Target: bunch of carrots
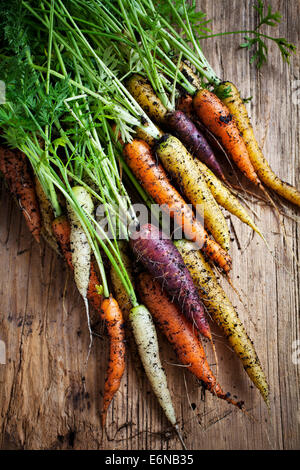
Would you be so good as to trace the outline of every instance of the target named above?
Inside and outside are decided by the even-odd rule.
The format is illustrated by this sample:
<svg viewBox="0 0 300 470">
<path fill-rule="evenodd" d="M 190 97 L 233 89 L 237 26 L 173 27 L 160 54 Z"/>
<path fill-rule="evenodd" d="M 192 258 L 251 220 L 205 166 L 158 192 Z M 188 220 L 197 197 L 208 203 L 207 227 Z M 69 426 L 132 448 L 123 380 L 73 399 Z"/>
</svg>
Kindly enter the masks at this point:
<svg viewBox="0 0 300 470">
<path fill-rule="evenodd" d="M 24 214 L 28 227 L 38 243 L 42 235 L 68 264 L 84 302 L 91 340 L 88 355 L 93 344 L 89 313 L 90 305 L 97 311 L 105 323 L 110 342 L 109 362 L 101 413 L 101 425 L 105 427 L 107 411 L 119 387 L 125 368 L 125 337 L 132 349 L 137 349 L 144 370 L 162 409 L 183 443 L 165 373 L 161 363 L 155 323 L 173 346 L 180 362 L 198 378 L 211 393 L 244 410 L 243 403 L 232 400 L 222 389 L 207 360 L 201 337 L 207 338 L 215 351 L 207 313 L 219 326 L 242 363 L 247 374 L 269 407 L 269 387 L 254 346 L 233 306 L 217 280 L 215 269 L 231 283 L 230 234 L 221 207 L 237 217 L 266 241 L 263 234 L 239 199 L 218 156 L 220 148 L 248 180 L 262 191 L 275 208 L 270 188 L 288 201 L 300 207 L 300 191 L 282 181 L 273 173 L 257 142 L 243 101 L 236 86 L 217 77 L 200 47 L 201 38 L 211 36 L 204 16 L 183 0 L 154 5 L 151 0 L 111 0 L 86 3 L 80 0 L 38 0 L 34 2 L 20 0 L 1 6 L 1 31 L 4 36 L 2 77 L 7 86 L 7 102 L 0 106 L 1 147 L 0 152 L 0 170 L 11 192 L 16 198 Z M 133 186 L 149 209 L 156 203 L 174 222 L 175 227 L 183 230 L 185 239 L 173 240 L 164 233 L 162 221 L 157 214 L 158 224 L 140 224 L 125 186 Z M 109 234 L 95 212 L 97 203 L 102 205 Z M 285 41 L 280 50 L 287 61 L 294 48 Z M 263 16 L 263 3 L 259 0 L 257 8 Z M 268 22 L 275 21 L 268 9 Z M 252 33 L 260 40 L 259 29 Z M 203 222 L 198 216 L 202 210 L 204 215 Z M 104 268 L 109 260 L 110 273 Z"/>
</svg>

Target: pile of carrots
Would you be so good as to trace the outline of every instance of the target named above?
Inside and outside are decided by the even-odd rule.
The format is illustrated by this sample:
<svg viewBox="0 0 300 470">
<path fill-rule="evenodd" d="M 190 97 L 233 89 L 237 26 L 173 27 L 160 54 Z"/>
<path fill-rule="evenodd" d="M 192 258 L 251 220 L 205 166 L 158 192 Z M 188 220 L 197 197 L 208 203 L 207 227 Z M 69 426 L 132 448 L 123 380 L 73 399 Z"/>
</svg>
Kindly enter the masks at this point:
<svg viewBox="0 0 300 470">
<path fill-rule="evenodd" d="M 115 239 L 115 245 L 100 245 L 90 236 L 90 232 L 82 229 L 85 219 L 92 225 L 95 208 L 95 188 L 88 186 L 88 179 L 82 184 L 75 184 L 66 199 L 66 189 L 58 198 L 65 198 L 62 213 L 55 212 L 41 186 L 38 165 L 34 167 L 25 147 L 11 150 L 4 143 L 0 149 L 0 170 L 12 195 L 17 199 L 29 229 L 39 244 L 41 234 L 64 259 L 73 273 L 79 291 L 84 301 L 88 319 L 89 305 L 97 311 L 105 323 L 110 342 L 109 362 L 101 413 L 101 424 L 105 428 L 107 411 L 119 387 L 125 368 L 126 342 L 138 352 L 145 372 L 165 414 L 178 433 L 183 444 L 165 374 L 161 364 L 155 325 L 161 330 L 176 352 L 179 361 L 214 395 L 244 410 L 244 404 L 233 400 L 228 393 L 224 392 L 208 362 L 201 337 L 208 339 L 215 351 L 208 316 L 220 327 L 233 350 L 240 359 L 247 374 L 269 407 L 269 387 L 253 343 L 249 337 L 236 311 L 217 280 L 215 269 L 231 283 L 230 274 L 232 265 L 229 230 L 221 207 L 237 217 L 265 240 L 264 236 L 235 194 L 215 150 L 221 147 L 244 176 L 272 201 L 268 188 L 272 189 L 288 201 L 300 207 L 300 191 L 282 181 L 273 173 L 257 142 L 244 104 L 236 87 L 231 82 L 221 82 L 213 92 L 203 84 L 200 76 L 183 60 L 176 73 L 181 69 L 194 91 L 194 95 L 187 95 L 179 86 L 176 102 L 167 108 L 152 86 L 146 72 L 141 74 L 131 73 L 125 83 L 129 99 L 144 112 L 156 131 L 155 137 L 145 125 L 132 126 L 133 138 L 123 139 L 119 127 L 114 121 L 106 134 L 112 136 L 110 144 L 118 156 L 119 163 L 127 177 L 125 183 L 133 182 L 146 202 L 155 202 L 173 219 L 175 226 L 182 228 L 185 239 L 173 240 L 164 234 L 161 228 L 152 224 L 136 225 L 126 242 Z M 103 265 L 96 256 L 99 250 L 110 262 L 116 252 L 116 262 L 111 264 L 110 273 L 104 273 Z M 90 39 L 85 37 L 73 20 L 72 27 L 82 42 L 83 53 Z M 110 292 L 103 291 L 104 275 L 109 277 Z M 68 21 L 71 15 L 60 0 L 60 5 Z M 116 14 L 114 8 L 102 11 L 111 18 Z M 53 29 L 54 5 L 51 1 L 50 20 Z M 126 17 L 123 9 L 127 2 L 119 1 L 126 25 Z M 78 39 L 76 56 L 80 57 L 81 44 Z M 93 141 L 97 142 L 97 127 L 94 128 Z M 88 70 L 92 78 L 92 62 L 88 62 Z M 203 223 L 198 217 L 200 210 L 204 213 Z M 53 79 L 62 80 L 57 71 Z M 63 160 L 68 158 L 68 154 L 59 156 Z M 58 41 L 60 33 L 53 37 Z"/>
</svg>

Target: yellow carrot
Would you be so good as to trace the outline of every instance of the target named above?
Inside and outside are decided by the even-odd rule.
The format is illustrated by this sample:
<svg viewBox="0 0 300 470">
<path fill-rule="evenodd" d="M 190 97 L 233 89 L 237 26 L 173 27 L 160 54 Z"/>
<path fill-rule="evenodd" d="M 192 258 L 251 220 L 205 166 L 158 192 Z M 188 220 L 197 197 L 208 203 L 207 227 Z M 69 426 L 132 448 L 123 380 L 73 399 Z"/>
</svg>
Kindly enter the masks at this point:
<svg viewBox="0 0 300 470">
<path fill-rule="evenodd" d="M 264 239 L 263 235 L 250 216 L 246 210 L 235 196 L 231 192 L 214 174 L 208 167 L 199 160 L 195 161 L 195 163 L 201 171 L 210 190 L 218 204 L 225 208 L 229 212 L 237 217 L 244 223 L 248 225 Z"/>
<path fill-rule="evenodd" d="M 178 186 L 181 186 L 184 193 L 194 207 L 203 210 L 204 224 L 222 248 L 228 251 L 230 244 L 230 236 L 226 221 L 208 186 L 202 173 L 197 165 L 196 161 L 180 141 L 176 137 L 166 134 L 156 148 L 156 152 L 166 169 L 175 179 Z"/>
<path fill-rule="evenodd" d="M 215 241 L 210 238 L 200 222 L 196 218 L 192 210 L 185 202 L 181 196 L 171 184 L 163 168 L 155 159 L 148 144 L 143 141 L 135 139 L 124 147 L 124 152 L 126 160 L 128 164 L 144 188 L 158 204 L 163 206 L 178 225 L 182 227 L 190 240 L 196 241 L 204 252 L 222 269 L 227 273 L 230 271 L 232 264 L 230 256 Z"/>
<path fill-rule="evenodd" d="M 128 90 L 134 98 L 140 105 L 153 121 L 161 124 L 165 122 L 165 118 L 168 111 L 162 103 L 156 96 L 153 91 L 151 84 L 143 77 L 137 74 L 133 74 L 126 83 L 126 86 Z"/>
<path fill-rule="evenodd" d="M 231 346 L 242 362 L 245 370 L 254 384 L 258 389 L 269 408 L 269 389 L 267 381 L 256 352 L 252 342 L 247 334 L 245 329 L 237 313 L 221 287 L 218 283 L 213 271 L 200 252 L 196 250 L 193 244 L 185 240 L 174 242 L 177 248 L 184 260 L 194 282 L 198 288 L 202 300 L 210 314 L 225 334 Z"/>
<path fill-rule="evenodd" d="M 282 180 L 274 174 L 262 152 L 262 151 L 254 135 L 253 129 L 244 103 L 236 86 L 229 82 L 225 82 L 219 86 L 219 90 L 230 87 L 231 91 L 229 97 L 221 99 L 227 107 L 234 118 L 238 128 L 242 135 L 252 164 L 258 176 L 262 182 L 287 200 L 300 207 L 300 191 Z"/>
</svg>

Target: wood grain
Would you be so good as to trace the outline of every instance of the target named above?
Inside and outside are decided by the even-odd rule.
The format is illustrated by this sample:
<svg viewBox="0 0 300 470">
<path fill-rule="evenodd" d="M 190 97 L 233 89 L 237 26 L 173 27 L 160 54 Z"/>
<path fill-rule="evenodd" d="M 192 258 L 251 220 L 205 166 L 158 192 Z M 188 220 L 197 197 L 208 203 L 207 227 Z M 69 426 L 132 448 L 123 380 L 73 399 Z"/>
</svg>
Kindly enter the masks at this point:
<svg viewBox="0 0 300 470">
<path fill-rule="evenodd" d="M 101 435 L 99 415 L 107 357 L 107 340 L 97 315 L 93 316 L 94 344 L 86 371 L 84 367 L 89 340 L 83 304 L 63 262 L 43 244 L 39 246 L 33 241 L 18 209 L 2 185 L 1 192 L 0 255 L 0 340 L 5 341 L 7 352 L 6 365 L 0 364 L 0 420 L 1 448 L 10 449 L 181 449 L 180 445 L 165 419 L 145 379 L 137 380 L 133 358 L 129 356 L 126 374 L 108 415 L 107 435 Z M 232 244 L 233 269 L 232 278 L 244 301 L 246 309 L 231 290 L 225 287 L 253 339 L 270 384 L 271 392 L 271 411 L 269 415 L 261 398 L 250 382 L 219 331 L 214 330 L 220 365 L 219 379 L 224 389 L 244 400 L 255 421 L 205 392 L 185 370 L 176 366 L 176 358 L 166 341 L 160 336 L 161 352 L 176 410 L 189 449 L 300 449 L 300 407 L 299 366 L 292 362 L 293 342 L 299 338 L 299 272 L 295 259 L 288 250 L 272 210 L 264 205 L 251 203 L 259 217 L 258 223 L 266 235 L 277 261 L 268 253 L 262 241 L 236 219 L 232 220 L 241 248 L 235 239 Z M 292 58 L 290 68 L 282 63 L 277 49 L 270 44 L 269 63 L 259 72 L 248 63 L 247 53 L 239 48 L 240 36 L 228 36 L 225 40 L 211 39 L 203 43 L 206 54 L 219 75 L 236 83 L 244 97 L 253 96 L 249 109 L 259 142 L 265 140 L 264 151 L 275 172 L 288 182 L 299 186 L 300 165 L 299 148 L 300 100 L 295 91 L 299 81 L 299 53 Z M 246 29 L 254 25 L 253 0 L 200 0 L 198 5 L 211 18 L 214 31 L 233 30 L 241 26 Z M 280 9 L 284 18 L 276 34 L 287 38 L 299 46 L 299 27 L 300 5 L 297 0 L 269 0 L 273 7 Z M 287 240 L 299 260 L 299 228 L 294 220 L 285 217 Z M 300 212 L 286 205 L 288 214 L 298 217 Z"/>
</svg>

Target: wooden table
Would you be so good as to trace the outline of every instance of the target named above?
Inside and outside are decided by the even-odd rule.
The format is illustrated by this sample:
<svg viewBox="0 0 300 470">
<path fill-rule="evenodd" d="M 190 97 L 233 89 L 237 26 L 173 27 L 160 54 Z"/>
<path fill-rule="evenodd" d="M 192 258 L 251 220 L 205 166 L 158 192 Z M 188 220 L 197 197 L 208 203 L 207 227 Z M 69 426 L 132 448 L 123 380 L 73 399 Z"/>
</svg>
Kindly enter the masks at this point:
<svg viewBox="0 0 300 470">
<path fill-rule="evenodd" d="M 0 428 L 3 449 L 181 449 L 180 445 L 169 426 L 146 380 L 138 380 L 131 357 L 124 378 L 108 415 L 108 436 L 102 436 L 99 424 L 99 413 L 107 360 L 107 339 L 97 316 L 93 316 L 93 328 L 100 336 L 95 336 L 91 356 L 85 371 L 85 362 L 89 340 L 83 304 L 64 263 L 43 242 L 39 247 L 31 238 L 20 212 L 2 185 L 1 194 L 0 253 L 1 282 L 0 287 L 0 340 L 6 343 L 6 365 L 0 365 Z M 299 274 L 295 259 L 287 248 L 276 218 L 270 207 L 256 203 L 250 205 L 257 212 L 259 224 L 266 236 L 276 259 L 268 252 L 263 242 L 236 219 L 232 219 L 236 233 L 232 246 L 233 267 L 232 278 L 243 299 L 244 307 L 233 292 L 225 286 L 254 342 L 269 381 L 271 392 L 271 411 L 270 416 L 258 392 L 251 385 L 239 362 L 230 350 L 220 332 L 214 330 L 220 366 L 219 379 L 224 388 L 245 401 L 254 420 L 204 391 L 189 373 L 176 365 L 176 358 L 166 341 L 160 336 L 161 352 L 177 414 L 183 425 L 183 431 L 188 449 L 300 449 L 299 357 L 293 356 L 295 341 L 300 338 L 299 325 Z M 248 106 L 259 142 L 264 141 L 264 150 L 275 172 L 286 181 L 299 186 L 299 113 L 300 109 L 299 54 L 292 58 L 290 67 L 282 63 L 277 48 L 270 44 L 269 61 L 259 72 L 249 64 L 247 53 L 239 48 L 240 36 L 228 36 L 225 40 L 212 39 L 203 44 L 206 54 L 218 73 L 238 84 L 243 97 L 254 96 Z M 214 31 L 252 28 L 256 21 L 252 8 L 253 0 L 201 0 L 198 5 L 212 18 Z M 272 0 L 271 4 L 283 13 L 283 23 L 275 33 L 299 45 L 299 26 L 300 6 L 297 0 Z M 284 221 L 288 244 L 299 259 L 299 228 L 293 219 L 285 217 Z M 300 212 L 286 205 L 288 214 L 299 218 Z"/>
</svg>

